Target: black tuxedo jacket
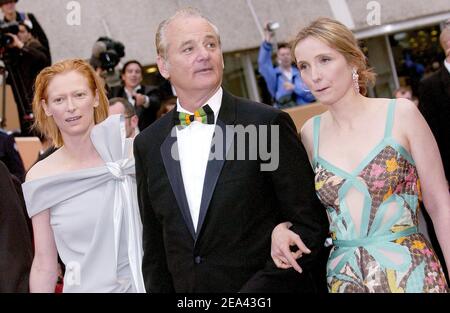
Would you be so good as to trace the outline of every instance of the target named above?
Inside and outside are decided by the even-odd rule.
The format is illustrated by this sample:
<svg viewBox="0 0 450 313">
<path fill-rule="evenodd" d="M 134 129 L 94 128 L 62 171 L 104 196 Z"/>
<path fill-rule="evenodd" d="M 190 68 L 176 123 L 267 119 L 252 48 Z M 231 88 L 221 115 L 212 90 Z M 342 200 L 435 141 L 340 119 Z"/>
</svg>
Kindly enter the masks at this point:
<svg viewBox="0 0 450 313">
<path fill-rule="evenodd" d="M 26 211 L 23 196 L 20 192 L 16 192 L 16 188 L 9 172 L 5 165 L 0 160 L 0 293 L 21 292 L 29 292 L 29 277 L 33 256 L 32 239 L 28 223 L 29 219 L 24 215 Z"/>
<path fill-rule="evenodd" d="M 447 69 L 443 67 L 435 73 L 421 82 L 419 86 L 419 108 L 430 127 L 437 142 L 440 152 L 444 167 L 446 178 L 450 183 L 450 74 Z M 446 274 L 447 282 L 448 280 L 447 269 L 449 265 L 445 264 L 445 260 L 434 230 L 432 222 L 426 210 L 422 210 L 425 218 L 426 224 L 430 239 L 436 253 L 437 254 Z"/>
<path fill-rule="evenodd" d="M 161 98 L 159 92 L 158 88 L 154 86 L 145 86 L 141 85 L 141 88 L 137 89 L 137 93 L 148 96 L 150 101 L 150 104 L 148 108 L 141 107 L 135 106 L 136 113 L 139 118 L 138 127 L 140 131 L 144 130 L 146 128 L 155 121 L 157 117 L 157 113 L 160 107 Z M 117 87 L 112 87 L 108 93 L 108 98 L 121 97 L 127 99 L 127 95 L 123 86 L 115 86 Z"/>
<path fill-rule="evenodd" d="M 421 82 L 419 90 L 419 109 L 427 121 L 436 139 L 441 155 L 447 180 L 450 181 L 450 74 L 447 69 L 444 67 L 431 76 Z"/>
<path fill-rule="evenodd" d="M 235 134 L 226 133 L 232 140 L 223 140 L 222 150 L 227 153 L 227 160 L 209 160 L 206 171 L 197 232 L 195 232 L 188 206 L 179 162 L 171 156 L 172 147 L 176 147 L 176 137 L 171 136 L 174 111 L 170 112 L 150 126 L 135 139 L 135 152 L 139 203 L 143 225 L 143 244 L 144 248 L 143 273 L 147 292 L 272 292 L 317 291 L 317 284 L 310 269 L 314 267 L 328 231 L 328 223 L 325 210 L 315 196 L 313 174 L 305 151 L 298 138 L 294 124 L 288 114 L 268 106 L 235 97 L 224 91 L 216 128 L 237 125 L 279 125 L 279 163 L 278 169 L 270 172 L 259 170 L 263 159 L 251 160 L 247 156 L 246 160 L 229 160 L 229 156 L 237 151 L 237 139 Z M 278 222 L 292 220 L 296 231 L 313 253 L 301 258 L 299 263 L 305 270 L 302 275 L 292 270 L 277 270 L 270 258 L 271 232 Z"/>
</svg>

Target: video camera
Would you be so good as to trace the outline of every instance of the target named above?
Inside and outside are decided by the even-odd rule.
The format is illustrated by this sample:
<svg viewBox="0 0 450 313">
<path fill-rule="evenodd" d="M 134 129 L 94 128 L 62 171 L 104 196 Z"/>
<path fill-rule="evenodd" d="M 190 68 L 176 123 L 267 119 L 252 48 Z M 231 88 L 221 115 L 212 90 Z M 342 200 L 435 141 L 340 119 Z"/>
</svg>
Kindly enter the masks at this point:
<svg viewBox="0 0 450 313">
<path fill-rule="evenodd" d="M 269 22 L 265 25 L 265 29 L 269 31 L 270 32 L 275 32 L 280 26 L 281 25 L 277 22 Z"/>
<path fill-rule="evenodd" d="M 12 34 L 17 35 L 19 32 L 19 25 L 17 22 L 13 21 L 13 22 L 4 23 L 0 24 L 0 48 L 8 47 L 13 41 L 13 37 L 8 34 Z"/>
<path fill-rule="evenodd" d="M 92 55 L 90 59 L 90 64 L 95 68 L 99 67 L 103 70 L 107 71 L 108 73 L 112 73 L 119 62 L 121 58 L 125 56 L 125 46 L 120 42 L 112 39 L 108 37 L 100 37 L 96 42 L 93 47 L 92 51 Z"/>
</svg>

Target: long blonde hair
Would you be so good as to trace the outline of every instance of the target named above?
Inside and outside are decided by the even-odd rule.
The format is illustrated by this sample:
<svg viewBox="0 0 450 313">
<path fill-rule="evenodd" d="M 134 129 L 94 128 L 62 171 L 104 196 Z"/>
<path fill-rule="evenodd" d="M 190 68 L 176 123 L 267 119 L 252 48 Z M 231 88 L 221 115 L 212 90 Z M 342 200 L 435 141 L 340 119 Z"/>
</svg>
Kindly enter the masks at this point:
<svg viewBox="0 0 450 313">
<path fill-rule="evenodd" d="M 353 34 L 345 25 L 333 19 L 321 17 L 317 19 L 299 32 L 291 43 L 293 60 L 297 63 L 295 55 L 295 49 L 299 42 L 309 37 L 312 37 L 321 41 L 333 48 L 343 55 L 349 64 L 355 67 L 359 76 L 359 81 L 360 93 L 363 95 L 367 95 L 367 85 L 375 83 L 375 74 L 372 68 L 368 67 L 367 61 L 366 57 L 360 48 L 356 39 Z"/>
<path fill-rule="evenodd" d="M 44 68 L 39 74 L 36 79 L 35 86 L 35 91 L 32 106 L 35 119 L 33 127 L 43 135 L 51 140 L 56 147 L 61 147 L 64 143 L 61 133 L 52 116 L 46 115 L 41 101 L 48 101 L 48 94 L 47 89 L 50 82 L 54 77 L 60 74 L 72 71 L 76 71 L 86 78 L 90 89 L 93 94 L 97 93 L 99 101 L 99 105 L 94 108 L 94 123 L 97 124 L 106 119 L 108 115 L 108 101 L 103 83 L 99 76 L 95 73 L 94 69 L 85 61 L 81 59 L 69 59 L 54 64 L 54 65 Z"/>
</svg>

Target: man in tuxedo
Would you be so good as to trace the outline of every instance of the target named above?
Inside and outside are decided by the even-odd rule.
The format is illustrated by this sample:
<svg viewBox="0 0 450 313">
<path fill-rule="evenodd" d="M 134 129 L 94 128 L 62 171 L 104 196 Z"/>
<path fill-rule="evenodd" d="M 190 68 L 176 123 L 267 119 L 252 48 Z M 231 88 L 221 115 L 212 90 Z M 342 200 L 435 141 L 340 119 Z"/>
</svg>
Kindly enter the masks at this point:
<svg viewBox="0 0 450 313">
<path fill-rule="evenodd" d="M 124 64 L 121 75 L 122 85 L 120 86 L 112 87 L 109 92 L 109 99 L 118 97 L 127 99 L 135 108 L 139 121 L 138 126 L 141 131 L 147 127 L 156 120 L 156 115 L 160 107 L 160 97 L 158 88 L 154 86 L 141 85 L 143 78 L 142 74 L 143 68 L 139 61 L 131 60 Z"/>
<path fill-rule="evenodd" d="M 32 237 L 30 233 L 31 228 L 28 224 L 29 220 L 26 214 L 25 204 L 20 189 L 20 182 L 15 182 L 4 163 L 0 161 L 0 259 L 0 293 L 21 292 L 29 292 L 29 275 L 33 258 Z"/>
<path fill-rule="evenodd" d="M 14 136 L 11 134 L 9 134 L 0 128 L 0 160 L 6 165 L 9 170 L 11 174 L 18 178 L 22 183 L 25 178 L 25 170 L 23 162 L 19 152 L 17 149 L 17 145 Z"/>
<path fill-rule="evenodd" d="M 321 282 L 315 280 L 312 270 L 322 249 L 328 227 L 325 210 L 315 196 L 313 174 L 305 151 L 298 138 L 295 127 L 288 114 L 271 107 L 236 97 L 222 89 L 223 59 L 218 29 L 196 10 L 189 8 L 178 11 L 175 15 L 161 23 L 156 35 L 157 63 L 161 74 L 170 81 L 178 97 L 176 109 L 162 117 L 135 138 L 135 153 L 139 204 L 143 226 L 143 273 L 147 292 L 316 292 Z M 278 222 L 292 219 L 295 230 L 309 249 L 302 247 L 303 255 L 299 260 L 304 272 L 300 274 L 293 270 L 278 270 L 270 259 L 271 232 Z M 261 153 L 252 158 L 256 136 L 260 146 L 270 147 L 270 158 Z M 254 130 L 253 135 L 243 136 L 239 129 L 245 128 Z M 251 138 L 243 142 L 242 137 Z"/>
<path fill-rule="evenodd" d="M 444 167 L 445 174 L 450 187 L 450 91 L 450 19 L 446 21 L 446 26 L 441 33 L 440 38 L 440 42 L 446 56 L 443 66 L 432 75 L 421 82 L 419 88 L 419 108 L 433 133 L 439 148 Z M 425 210 L 423 211 L 430 240 L 437 254 L 444 269 L 444 273 L 447 273 L 447 269 L 450 265 L 445 263 L 444 257 L 436 236 L 431 219 Z"/>
<path fill-rule="evenodd" d="M 440 35 L 440 42 L 446 56 L 443 66 L 431 76 L 421 82 L 419 89 L 419 109 L 427 121 L 436 139 L 441 155 L 447 180 L 449 183 L 450 181 L 450 96 L 450 19 Z"/>
</svg>

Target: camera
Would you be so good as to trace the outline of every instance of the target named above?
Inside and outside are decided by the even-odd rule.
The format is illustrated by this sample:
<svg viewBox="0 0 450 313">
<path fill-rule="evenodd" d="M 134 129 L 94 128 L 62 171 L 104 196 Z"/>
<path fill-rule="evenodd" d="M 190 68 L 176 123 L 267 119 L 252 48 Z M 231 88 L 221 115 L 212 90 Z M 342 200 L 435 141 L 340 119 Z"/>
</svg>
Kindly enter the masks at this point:
<svg viewBox="0 0 450 313">
<path fill-rule="evenodd" d="M 276 30 L 280 27 L 280 24 L 277 22 L 268 22 L 266 25 L 266 30 L 271 31 L 269 32 L 274 32 Z"/>
<path fill-rule="evenodd" d="M 9 23 L 4 23 L 0 24 L 0 48 L 6 47 L 12 43 L 14 39 L 8 34 L 12 34 L 17 35 L 19 32 L 19 24 L 16 22 L 7 22 Z"/>
<path fill-rule="evenodd" d="M 108 37 L 100 37 L 93 46 L 91 59 L 90 60 L 91 65 L 95 68 L 99 67 L 103 70 L 109 72 L 107 73 L 112 73 L 122 57 L 124 57 L 125 53 L 125 46 L 120 42 L 112 39 Z"/>
</svg>

